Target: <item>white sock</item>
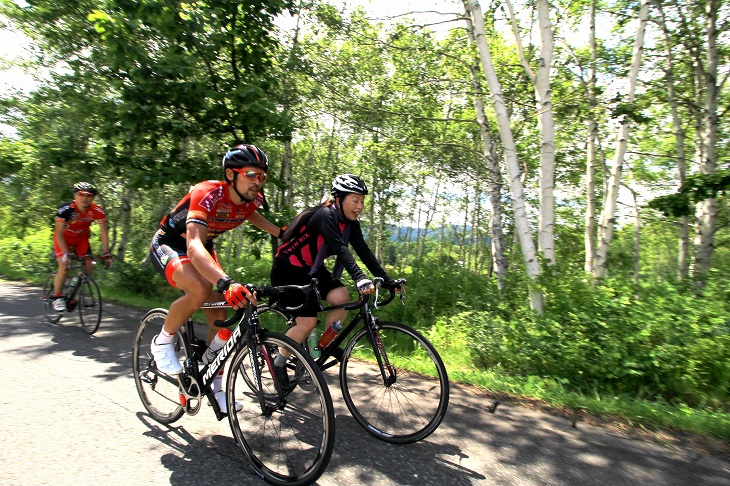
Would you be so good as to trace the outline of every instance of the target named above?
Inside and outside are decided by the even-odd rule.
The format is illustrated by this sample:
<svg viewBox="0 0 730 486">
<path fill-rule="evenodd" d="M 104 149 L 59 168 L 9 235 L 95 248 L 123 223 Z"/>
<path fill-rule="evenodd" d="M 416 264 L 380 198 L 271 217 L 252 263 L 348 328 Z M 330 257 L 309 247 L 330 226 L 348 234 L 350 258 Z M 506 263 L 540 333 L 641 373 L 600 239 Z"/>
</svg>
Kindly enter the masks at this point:
<svg viewBox="0 0 730 486">
<path fill-rule="evenodd" d="M 212 385 L 212 389 L 213 393 L 216 393 L 222 390 L 222 380 L 223 374 L 221 371 L 214 379 Z"/>
<path fill-rule="evenodd" d="M 155 339 L 156 344 L 160 345 L 165 344 L 172 343 L 174 339 L 174 337 L 176 333 L 169 333 L 163 329 L 160 332 Z"/>
</svg>

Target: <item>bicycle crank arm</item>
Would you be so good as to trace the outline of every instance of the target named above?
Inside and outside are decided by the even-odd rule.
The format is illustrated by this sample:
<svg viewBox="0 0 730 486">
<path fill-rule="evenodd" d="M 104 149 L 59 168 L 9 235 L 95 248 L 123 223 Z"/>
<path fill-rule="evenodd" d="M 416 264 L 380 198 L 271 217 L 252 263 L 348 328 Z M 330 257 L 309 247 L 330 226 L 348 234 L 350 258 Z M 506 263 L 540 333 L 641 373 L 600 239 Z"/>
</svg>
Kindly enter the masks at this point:
<svg viewBox="0 0 730 486">
<path fill-rule="evenodd" d="M 202 398 L 198 384 L 189 376 L 185 374 L 178 375 L 178 379 L 180 394 L 180 403 L 187 414 L 194 415 L 198 413 L 202 402 Z"/>
</svg>

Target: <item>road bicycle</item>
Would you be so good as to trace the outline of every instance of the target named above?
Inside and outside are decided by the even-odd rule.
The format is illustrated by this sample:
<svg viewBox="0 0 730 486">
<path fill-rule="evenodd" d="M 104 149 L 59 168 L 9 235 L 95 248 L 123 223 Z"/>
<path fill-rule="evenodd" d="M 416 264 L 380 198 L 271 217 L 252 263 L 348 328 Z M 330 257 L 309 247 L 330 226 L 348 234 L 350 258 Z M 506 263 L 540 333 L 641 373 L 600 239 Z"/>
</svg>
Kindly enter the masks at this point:
<svg viewBox="0 0 730 486">
<path fill-rule="evenodd" d="M 333 404 L 325 379 L 309 354 L 298 344 L 286 336 L 263 329 L 259 324 L 257 307 L 249 301 L 227 321 L 216 321 L 215 326 L 232 328 L 232 335 L 209 364 L 202 363 L 202 357 L 207 348 L 205 340 L 196 337 L 194 321 L 190 318 L 175 336 L 175 347 L 178 357 L 183 364 L 183 373 L 174 377 L 158 371 L 150 350 L 151 341 L 161 330 L 167 314 L 166 309 L 152 309 L 142 318 L 136 334 L 133 351 L 133 365 L 136 387 L 145 408 L 156 421 L 165 424 L 173 423 L 185 414 L 196 415 L 205 396 L 219 421 L 227 416 L 235 440 L 254 471 L 268 483 L 282 485 L 309 485 L 324 473 L 332 453 L 335 435 L 335 420 Z M 225 384 L 227 414 L 221 411 L 211 389 L 212 381 L 229 361 Z M 286 363 L 289 385 L 280 382 L 273 368 L 274 359 L 283 350 L 290 355 Z M 260 299 L 287 287 L 257 287 L 246 285 Z M 204 303 L 203 308 L 230 308 L 225 302 Z M 236 402 L 242 407 L 241 411 L 236 411 Z"/>
<path fill-rule="evenodd" d="M 420 332 L 402 323 L 381 321 L 371 312 L 393 301 L 397 288 L 404 304 L 404 279 L 399 280 L 386 299 L 379 303 L 378 295 L 383 279 L 375 278 L 376 292 L 373 296 L 361 295 L 359 300 L 340 305 L 323 308 L 320 301 L 320 313 L 340 308 L 359 311 L 324 349 L 316 349 L 321 355 L 314 360 L 322 371 L 339 364 L 339 383 L 344 400 L 353 417 L 368 432 L 379 439 L 398 444 L 417 442 L 427 437 L 437 429 L 446 414 L 449 400 L 449 383 L 446 369 L 436 349 Z M 279 308 L 274 297 L 268 304 L 259 306 L 259 318 L 263 327 L 282 333 L 295 324 L 295 318 L 285 309 Z M 311 294 L 316 286 L 316 279 L 307 286 L 292 286 L 306 295 Z M 304 344 L 309 353 L 313 352 L 307 339 Z"/>
<path fill-rule="evenodd" d="M 64 284 L 62 296 L 66 304 L 65 311 L 56 311 L 53 306 L 54 298 L 54 283 L 56 272 L 49 273 L 43 285 L 42 296 L 44 311 L 49 322 L 53 324 L 57 323 L 65 313 L 78 309 L 79 318 L 83 328 L 89 335 L 94 334 L 99 327 L 102 314 L 102 299 L 99 286 L 86 269 L 86 262 L 90 261 L 94 265 L 100 257 L 70 255 L 69 260 L 69 275 Z M 73 276 L 76 266 L 80 267 L 78 272 Z"/>
</svg>

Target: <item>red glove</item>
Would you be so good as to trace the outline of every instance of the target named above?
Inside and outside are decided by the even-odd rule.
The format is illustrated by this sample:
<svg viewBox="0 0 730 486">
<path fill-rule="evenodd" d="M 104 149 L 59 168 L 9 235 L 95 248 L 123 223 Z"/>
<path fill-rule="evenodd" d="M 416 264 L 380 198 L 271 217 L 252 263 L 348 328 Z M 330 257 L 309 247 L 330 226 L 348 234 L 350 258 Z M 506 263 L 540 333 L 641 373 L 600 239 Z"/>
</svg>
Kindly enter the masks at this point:
<svg viewBox="0 0 730 486">
<path fill-rule="evenodd" d="M 245 305 L 247 300 L 246 296 L 250 295 L 249 290 L 243 285 L 236 283 L 231 283 L 227 289 L 223 292 L 226 302 L 233 307 L 240 305 Z"/>
</svg>

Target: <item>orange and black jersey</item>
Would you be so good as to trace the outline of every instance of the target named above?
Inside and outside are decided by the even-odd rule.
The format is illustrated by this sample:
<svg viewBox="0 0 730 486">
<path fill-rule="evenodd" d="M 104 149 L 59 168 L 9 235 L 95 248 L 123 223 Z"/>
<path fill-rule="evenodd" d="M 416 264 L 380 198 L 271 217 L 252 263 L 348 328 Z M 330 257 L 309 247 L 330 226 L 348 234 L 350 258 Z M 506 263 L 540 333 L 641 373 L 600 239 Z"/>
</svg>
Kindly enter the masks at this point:
<svg viewBox="0 0 730 486">
<path fill-rule="evenodd" d="M 100 224 L 106 222 L 106 216 L 104 210 L 97 204 L 91 203 L 85 212 L 80 212 L 76 205 L 76 203 L 72 201 L 60 205 L 57 211 L 55 219 L 58 222 L 63 222 L 65 226 L 63 234 L 64 238 L 79 238 L 84 237 L 88 238 L 90 233 L 90 225 L 97 220 Z"/>
<path fill-rule="evenodd" d="M 197 183 L 183 198 L 170 213 L 163 218 L 160 224 L 161 229 L 167 235 L 186 239 L 186 224 L 192 222 L 200 224 L 207 228 L 207 237 L 209 241 L 216 238 L 224 232 L 238 227 L 263 204 L 263 196 L 260 192 L 255 200 L 241 205 L 235 204 L 230 198 L 227 183 L 223 181 L 210 180 Z"/>
<path fill-rule="evenodd" d="M 326 206 L 316 210 L 305 224 L 289 239 L 278 248 L 276 256 L 277 263 L 297 267 L 312 269 L 317 262 L 317 257 L 323 245 L 327 245 L 325 252 L 325 257 L 333 255 L 337 257 L 336 265 L 340 263 L 351 276 L 355 282 L 368 278 L 358 266 L 343 237 L 346 228 L 349 224 L 349 243 L 365 266 L 377 277 L 382 277 L 389 281 L 389 277 L 365 242 L 359 221 L 350 221 L 343 217 L 337 218 L 332 207 Z"/>
</svg>

